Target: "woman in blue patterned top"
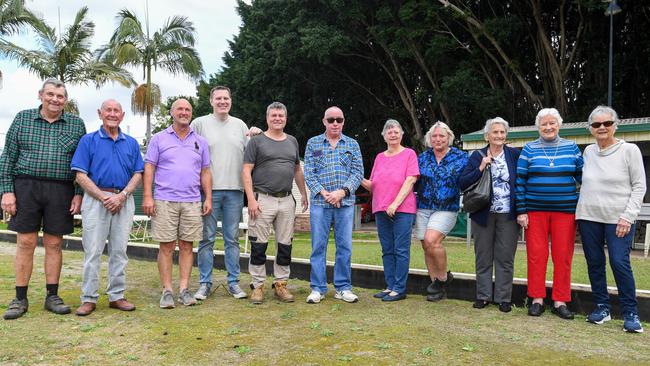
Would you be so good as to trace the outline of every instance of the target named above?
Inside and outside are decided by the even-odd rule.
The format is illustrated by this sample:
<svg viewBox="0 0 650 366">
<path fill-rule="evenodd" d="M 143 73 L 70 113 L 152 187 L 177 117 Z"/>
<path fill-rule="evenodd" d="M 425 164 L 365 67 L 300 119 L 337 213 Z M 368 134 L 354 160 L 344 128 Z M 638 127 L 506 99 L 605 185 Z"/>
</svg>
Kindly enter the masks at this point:
<svg viewBox="0 0 650 366">
<path fill-rule="evenodd" d="M 464 190 L 479 180 L 488 165 L 492 178 L 492 193 L 491 202 L 483 208 L 470 214 L 472 231 L 475 241 L 476 297 L 473 307 L 479 309 L 485 308 L 492 301 L 498 305 L 501 312 L 510 312 L 515 253 L 517 246 L 518 226 L 516 222 L 515 195 L 516 168 L 520 150 L 506 146 L 509 123 L 499 116 L 486 121 L 484 133 L 488 146 L 472 154 L 460 178 L 460 188 Z M 493 270 L 494 272 L 494 292 L 493 289 Z"/>
<path fill-rule="evenodd" d="M 552 312 L 564 319 L 573 319 L 573 314 L 567 309 L 566 302 L 571 302 L 571 270 L 576 230 L 575 213 L 578 196 L 578 189 L 582 176 L 583 160 L 581 152 L 574 141 L 563 139 L 558 135 L 563 120 L 555 108 L 547 108 L 539 111 L 535 123 L 539 130 L 540 138 L 525 145 L 521 152 L 517 166 L 516 198 L 517 222 L 526 229 L 528 285 L 527 294 L 532 301 L 528 310 L 529 316 L 540 316 L 544 311 L 544 299 L 546 295 L 546 271 L 549 253 L 549 236 L 550 236 L 553 265 Z"/>
<path fill-rule="evenodd" d="M 421 175 L 418 183 L 417 194 L 416 236 L 422 243 L 426 265 L 432 282 L 427 288 L 427 301 L 435 301 L 443 299 L 446 294 L 446 288 L 453 279 L 452 273 L 448 271 L 446 252 L 442 242 L 445 237 L 454 227 L 459 207 L 460 191 L 458 182 L 460 175 L 468 161 L 467 154 L 452 146 L 454 139 L 454 134 L 445 123 L 438 121 L 427 132 L 424 142 L 428 149 L 418 156 L 418 163 Z"/>
</svg>

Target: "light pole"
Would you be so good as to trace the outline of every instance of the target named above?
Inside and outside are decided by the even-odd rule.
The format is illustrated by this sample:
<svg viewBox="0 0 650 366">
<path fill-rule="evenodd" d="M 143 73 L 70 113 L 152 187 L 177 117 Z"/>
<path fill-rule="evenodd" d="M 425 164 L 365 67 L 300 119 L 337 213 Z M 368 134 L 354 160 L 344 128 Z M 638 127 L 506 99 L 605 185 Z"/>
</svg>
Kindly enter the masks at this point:
<svg viewBox="0 0 650 366">
<path fill-rule="evenodd" d="M 608 97 L 607 105 L 611 107 L 612 105 L 612 85 L 613 63 L 613 16 L 621 12 L 622 11 L 616 0 L 606 0 L 603 2 L 610 2 L 605 12 L 605 16 L 609 16 L 610 20 L 609 33 L 610 38 L 609 41 L 609 50 L 608 73 L 608 92 L 607 99 Z"/>
</svg>

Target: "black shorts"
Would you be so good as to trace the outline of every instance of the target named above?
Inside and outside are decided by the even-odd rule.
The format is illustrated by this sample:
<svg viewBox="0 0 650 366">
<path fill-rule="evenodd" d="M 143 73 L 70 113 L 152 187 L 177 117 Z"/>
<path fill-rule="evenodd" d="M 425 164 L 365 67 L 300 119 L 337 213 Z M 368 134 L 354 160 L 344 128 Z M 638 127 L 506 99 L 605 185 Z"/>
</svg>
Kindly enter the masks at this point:
<svg viewBox="0 0 650 366">
<path fill-rule="evenodd" d="M 16 198 L 16 215 L 11 218 L 8 228 L 19 233 L 28 233 L 40 231 L 42 225 L 43 232 L 54 235 L 61 235 L 73 233 L 73 217 L 70 213 L 71 200 L 74 196 L 74 186 L 72 182 L 44 180 L 22 177 L 17 177 L 14 183 L 14 191 Z"/>
</svg>

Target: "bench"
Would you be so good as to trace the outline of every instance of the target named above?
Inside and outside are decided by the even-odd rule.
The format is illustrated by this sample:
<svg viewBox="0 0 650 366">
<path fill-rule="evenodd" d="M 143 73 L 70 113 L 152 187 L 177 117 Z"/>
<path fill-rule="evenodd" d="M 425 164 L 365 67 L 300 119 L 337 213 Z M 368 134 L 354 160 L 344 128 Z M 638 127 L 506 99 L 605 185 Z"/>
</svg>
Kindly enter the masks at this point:
<svg viewBox="0 0 650 366">
<path fill-rule="evenodd" d="M 150 217 L 145 215 L 134 215 L 133 220 L 133 226 L 129 238 L 130 240 L 145 241 L 150 240 L 151 236 L 148 227 L 150 221 Z M 82 215 L 78 214 L 73 216 L 75 220 L 82 220 Z"/>
<path fill-rule="evenodd" d="M 650 204 L 642 203 L 641 209 L 637 218 L 637 223 L 640 221 L 650 221 Z M 644 244 L 644 258 L 647 258 L 650 250 L 650 228 L 646 223 L 646 228 Z"/>
<path fill-rule="evenodd" d="M 249 242 L 248 233 L 248 210 L 245 206 L 242 210 L 242 222 L 239 223 L 239 230 L 245 231 L 244 232 L 245 238 L 245 242 L 244 253 L 248 253 L 248 246 Z M 217 227 L 222 229 L 222 221 L 218 221 L 217 223 Z"/>
</svg>

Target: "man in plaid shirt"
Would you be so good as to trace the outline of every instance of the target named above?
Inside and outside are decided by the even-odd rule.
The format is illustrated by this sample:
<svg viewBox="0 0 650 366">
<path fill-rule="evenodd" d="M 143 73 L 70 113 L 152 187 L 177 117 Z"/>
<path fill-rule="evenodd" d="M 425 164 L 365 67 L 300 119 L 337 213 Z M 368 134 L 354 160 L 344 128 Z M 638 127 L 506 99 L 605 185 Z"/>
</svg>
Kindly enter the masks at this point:
<svg viewBox="0 0 650 366">
<path fill-rule="evenodd" d="M 70 168 L 71 160 L 80 139 L 86 132 L 85 125 L 80 118 L 62 111 L 68 98 L 65 86 L 61 81 L 51 78 L 46 80 L 38 94 L 42 104 L 38 108 L 21 111 L 16 116 L 6 136 L 4 152 L 0 158 L 1 209 L 13 216 L 8 229 L 18 232 L 14 265 L 16 280 L 16 298 L 9 304 L 3 319 L 15 319 L 23 315 L 28 309 L 27 291 L 33 265 L 33 255 L 38 239 L 38 230 L 43 230 L 43 245 L 45 249 L 45 271 L 47 295 L 45 302 L 45 309 L 57 314 L 70 314 L 70 309 L 57 294 L 62 261 L 62 235 L 73 232 L 73 215 L 79 212 L 81 203 L 81 189 L 73 186 L 74 174 Z"/>
<path fill-rule="evenodd" d="M 341 133 L 345 120 L 342 110 L 337 107 L 330 107 L 325 112 L 323 120 L 326 132 L 308 140 L 305 155 L 305 180 L 311 192 L 310 224 L 312 240 L 311 269 L 310 279 L 312 291 L 306 302 L 311 304 L 318 303 L 324 298 L 327 291 L 326 257 L 330 228 L 333 223 L 336 249 L 334 275 L 335 298 L 348 302 L 355 302 L 359 299 L 351 290 L 351 268 L 352 230 L 354 215 L 355 192 L 364 176 L 363 162 L 357 141 Z"/>
</svg>

